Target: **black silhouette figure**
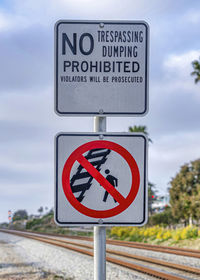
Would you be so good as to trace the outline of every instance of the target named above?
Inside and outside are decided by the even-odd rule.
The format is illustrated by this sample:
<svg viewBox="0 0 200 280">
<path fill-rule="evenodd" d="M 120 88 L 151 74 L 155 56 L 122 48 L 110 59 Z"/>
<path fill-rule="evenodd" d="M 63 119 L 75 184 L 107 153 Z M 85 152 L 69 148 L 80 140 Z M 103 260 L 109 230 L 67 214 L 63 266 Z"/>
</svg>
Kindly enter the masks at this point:
<svg viewBox="0 0 200 280">
<path fill-rule="evenodd" d="M 111 175 L 107 175 L 106 178 L 110 184 L 114 186 L 115 187 L 119 186 L 118 185 L 118 179 Z M 105 203 L 107 199 L 109 193 L 106 191 L 105 192 L 103 200 Z M 109 174 L 110 172 L 109 168 L 108 170 L 107 168 L 105 171 L 106 174 Z M 114 198 L 115 203 L 117 202 Z"/>
</svg>

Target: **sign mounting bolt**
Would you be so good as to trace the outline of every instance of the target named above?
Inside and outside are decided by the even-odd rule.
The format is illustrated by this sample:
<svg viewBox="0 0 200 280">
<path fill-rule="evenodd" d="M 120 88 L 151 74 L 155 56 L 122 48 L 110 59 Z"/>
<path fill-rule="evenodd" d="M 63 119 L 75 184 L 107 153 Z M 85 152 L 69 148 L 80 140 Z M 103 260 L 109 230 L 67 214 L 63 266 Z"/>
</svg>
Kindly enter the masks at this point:
<svg viewBox="0 0 200 280">
<path fill-rule="evenodd" d="M 103 134 L 99 135 L 99 139 L 103 139 L 105 137 L 102 135 Z"/>
<path fill-rule="evenodd" d="M 104 23 L 100 23 L 99 26 L 101 28 L 105 27 L 104 26 Z"/>
</svg>

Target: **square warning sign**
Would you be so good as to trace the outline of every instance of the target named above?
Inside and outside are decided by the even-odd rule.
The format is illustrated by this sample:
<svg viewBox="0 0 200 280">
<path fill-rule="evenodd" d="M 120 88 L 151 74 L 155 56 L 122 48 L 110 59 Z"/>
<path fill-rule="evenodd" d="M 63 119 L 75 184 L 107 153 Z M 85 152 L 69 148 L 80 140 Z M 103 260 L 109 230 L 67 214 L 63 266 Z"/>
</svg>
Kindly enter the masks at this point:
<svg viewBox="0 0 200 280">
<path fill-rule="evenodd" d="M 147 140 L 144 134 L 122 133 L 89 133 L 85 134 L 81 133 L 60 133 L 55 138 L 55 221 L 59 226 L 74 225 L 136 225 L 134 226 L 144 225 L 147 221 Z"/>
<path fill-rule="evenodd" d="M 146 114 L 148 110 L 148 68 L 149 46 L 149 27 L 147 23 L 143 21 L 65 21 L 61 20 L 56 23 L 55 28 L 55 112 L 60 115 L 126 115 L 136 115 L 140 116 Z"/>
</svg>

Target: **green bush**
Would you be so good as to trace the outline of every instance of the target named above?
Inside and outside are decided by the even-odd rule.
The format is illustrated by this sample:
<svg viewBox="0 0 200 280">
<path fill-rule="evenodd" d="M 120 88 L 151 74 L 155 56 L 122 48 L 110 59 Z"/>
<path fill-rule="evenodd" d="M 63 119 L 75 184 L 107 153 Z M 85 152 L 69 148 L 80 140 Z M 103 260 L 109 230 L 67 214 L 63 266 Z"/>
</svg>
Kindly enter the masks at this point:
<svg viewBox="0 0 200 280">
<path fill-rule="evenodd" d="M 172 212 L 170 207 L 167 207 L 163 212 L 155 214 L 149 217 L 148 225 L 151 226 L 157 225 L 168 226 L 174 224 L 176 224 L 178 221 L 173 217 Z"/>
<path fill-rule="evenodd" d="M 28 221 L 26 224 L 26 229 L 31 229 L 37 225 L 41 225 L 41 219 L 35 219 Z"/>
</svg>

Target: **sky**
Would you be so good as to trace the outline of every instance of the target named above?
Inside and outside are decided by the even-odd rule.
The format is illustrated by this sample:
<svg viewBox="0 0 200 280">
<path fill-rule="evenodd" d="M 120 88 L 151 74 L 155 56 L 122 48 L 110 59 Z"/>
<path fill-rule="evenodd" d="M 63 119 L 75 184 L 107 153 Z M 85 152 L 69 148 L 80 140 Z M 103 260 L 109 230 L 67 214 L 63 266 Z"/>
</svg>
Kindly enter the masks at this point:
<svg viewBox="0 0 200 280">
<path fill-rule="evenodd" d="M 145 125 L 153 142 L 149 147 L 148 164 L 149 181 L 154 183 L 159 194 L 167 194 L 167 190 L 170 186 L 169 182 L 177 173 L 182 165 L 200 157 L 200 147 L 199 143 L 200 135 L 200 84 L 194 84 L 194 78 L 190 74 L 192 70 L 191 62 L 200 56 L 199 32 L 200 20 L 200 0 L 191 1 L 183 0 L 178 1 L 112 0 L 0 0 L 0 127 L 1 131 L 0 138 L 0 222 L 8 221 L 8 210 L 14 212 L 19 209 L 26 209 L 29 214 L 36 214 L 40 206 L 52 208 L 54 201 L 54 137 L 59 131 L 72 132 L 93 132 L 93 117 L 58 117 L 54 111 L 54 25 L 56 21 L 61 19 L 86 20 L 144 20 L 150 25 L 149 112 L 145 117 L 107 117 L 107 132 L 127 132 L 129 126 L 138 125 Z"/>
</svg>

